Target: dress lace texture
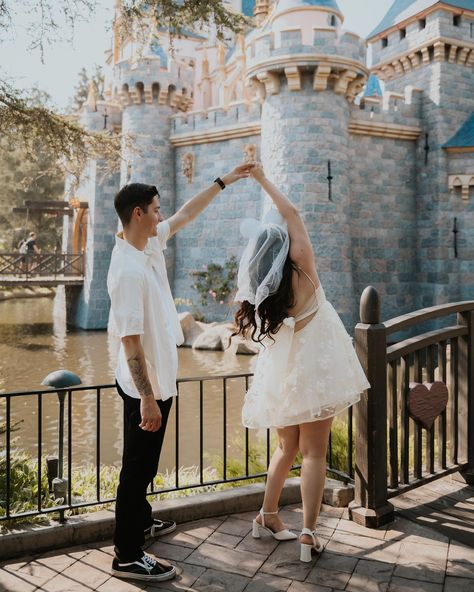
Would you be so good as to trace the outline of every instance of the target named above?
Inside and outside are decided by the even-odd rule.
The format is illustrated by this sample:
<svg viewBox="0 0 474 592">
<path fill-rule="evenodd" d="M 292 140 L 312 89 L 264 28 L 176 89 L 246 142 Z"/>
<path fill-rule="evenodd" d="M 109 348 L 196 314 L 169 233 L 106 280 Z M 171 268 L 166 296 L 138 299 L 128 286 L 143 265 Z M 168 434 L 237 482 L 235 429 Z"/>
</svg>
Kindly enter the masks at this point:
<svg viewBox="0 0 474 592">
<path fill-rule="evenodd" d="M 242 411 L 242 421 L 245 427 L 257 428 L 284 427 L 333 417 L 360 400 L 360 393 L 370 387 L 353 347 L 351 339 L 333 306 L 326 300 L 323 289 L 320 285 L 316 291 L 318 307 L 315 316 L 302 330 L 295 332 L 295 318 L 288 317 L 274 338 L 275 342 L 270 339 L 264 341 L 265 348 L 259 353 L 251 385 L 246 395 Z"/>
</svg>

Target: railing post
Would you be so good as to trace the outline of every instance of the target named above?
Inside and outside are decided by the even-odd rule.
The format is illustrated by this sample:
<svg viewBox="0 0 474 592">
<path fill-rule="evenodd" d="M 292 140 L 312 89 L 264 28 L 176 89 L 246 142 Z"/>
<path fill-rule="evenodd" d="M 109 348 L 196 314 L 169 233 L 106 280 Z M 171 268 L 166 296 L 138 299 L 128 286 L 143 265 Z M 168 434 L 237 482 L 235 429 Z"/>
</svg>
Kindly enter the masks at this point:
<svg viewBox="0 0 474 592">
<path fill-rule="evenodd" d="M 458 462 L 468 464 L 467 468 L 461 472 L 454 475 L 454 479 L 474 486 L 474 311 L 457 314 L 457 324 L 467 326 L 468 330 L 467 335 L 459 338 L 458 353 L 458 383 L 459 387 L 458 412 Z"/>
<path fill-rule="evenodd" d="M 360 314 L 361 322 L 355 328 L 355 343 L 358 356 L 371 386 L 361 397 L 361 401 L 355 406 L 354 415 L 356 427 L 355 462 L 355 499 L 349 506 L 350 516 L 353 521 L 366 527 L 376 528 L 394 520 L 394 508 L 387 498 L 387 375 L 386 330 L 384 325 L 380 323 L 380 299 L 376 289 L 369 285 L 363 292 L 360 305 Z"/>
</svg>

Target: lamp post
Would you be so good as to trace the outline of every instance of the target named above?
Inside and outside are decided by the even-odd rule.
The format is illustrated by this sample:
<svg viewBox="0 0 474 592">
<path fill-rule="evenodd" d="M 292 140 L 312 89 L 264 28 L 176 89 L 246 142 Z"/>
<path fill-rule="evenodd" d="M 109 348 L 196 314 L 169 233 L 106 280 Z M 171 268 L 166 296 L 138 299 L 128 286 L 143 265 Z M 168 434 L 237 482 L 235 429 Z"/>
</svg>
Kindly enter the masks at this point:
<svg viewBox="0 0 474 592">
<path fill-rule="evenodd" d="M 50 457 L 47 459 L 48 473 L 48 479 L 55 499 L 61 498 L 65 500 L 68 492 L 68 481 L 63 476 L 64 436 L 64 414 L 65 400 L 68 388 L 81 384 L 81 379 L 75 374 L 67 370 L 60 370 L 49 373 L 44 379 L 41 384 L 45 386 L 50 386 L 56 389 L 59 402 L 59 423 L 58 446 L 58 458 Z M 64 510 L 60 510 L 60 522 L 64 522 Z"/>
</svg>

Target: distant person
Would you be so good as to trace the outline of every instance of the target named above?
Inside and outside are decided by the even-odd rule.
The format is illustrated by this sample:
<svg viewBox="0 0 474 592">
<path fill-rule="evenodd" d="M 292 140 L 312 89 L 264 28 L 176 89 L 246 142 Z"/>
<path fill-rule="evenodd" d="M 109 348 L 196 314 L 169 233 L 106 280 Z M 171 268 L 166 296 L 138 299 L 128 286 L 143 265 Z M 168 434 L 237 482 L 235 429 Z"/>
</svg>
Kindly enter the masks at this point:
<svg viewBox="0 0 474 592">
<path fill-rule="evenodd" d="M 121 339 L 116 376 L 117 390 L 124 403 L 124 435 L 122 464 L 116 502 L 115 556 L 111 572 L 116 577 L 148 581 L 171 580 L 176 574 L 175 567 L 145 554 L 142 547 L 146 536 L 158 536 L 174 531 L 175 522 L 153 519 L 151 507 L 146 498 L 147 489 L 156 474 L 168 417 L 173 399 L 177 394 L 176 384 L 178 361 L 176 346 L 184 340 L 168 281 L 163 251 L 169 238 L 197 217 L 226 186 L 249 176 L 249 165 L 240 165 L 183 205 L 176 214 L 165 221 L 160 212 L 160 196 L 155 186 L 138 183 L 127 184 L 116 194 L 114 204 L 124 230 L 117 234 L 107 280 L 111 304 L 109 331 Z"/>
<path fill-rule="evenodd" d="M 323 548 L 315 530 L 323 495 L 326 472 L 326 452 L 333 418 L 347 408 L 359 401 L 361 393 L 370 386 L 365 376 L 346 330 L 335 310 L 326 298 L 318 276 L 313 247 L 302 217 L 294 205 L 265 175 L 261 165 L 257 163 L 249 172 L 271 199 L 282 218 L 282 222 L 247 220 L 240 228 L 249 241 L 240 261 L 238 276 L 238 290 L 235 300 L 241 304 L 235 318 L 237 334 L 250 337 L 264 346 L 258 355 L 252 382 L 245 398 L 242 413 L 243 425 L 249 428 L 276 428 L 279 442 L 270 462 L 262 508 L 253 522 L 253 536 L 258 539 L 262 529 L 280 541 L 295 539 L 296 535 L 286 529 L 278 515 L 278 504 L 284 482 L 299 450 L 302 454 L 301 489 L 303 512 L 303 527 L 300 537 L 302 562 L 310 562 L 312 551 L 321 552 Z"/>
<path fill-rule="evenodd" d="M 30 272 L 35 266 L 35 255 L 41 254 L 41 249 L 37 245 L 37 235 L 33 230 L 29 235 L 28 239 L 22 240 L 19 245 L 19 251 L 22 256 L 23 254 L 22 261 L 23 267 L 27 267 Z"/>
</svg>

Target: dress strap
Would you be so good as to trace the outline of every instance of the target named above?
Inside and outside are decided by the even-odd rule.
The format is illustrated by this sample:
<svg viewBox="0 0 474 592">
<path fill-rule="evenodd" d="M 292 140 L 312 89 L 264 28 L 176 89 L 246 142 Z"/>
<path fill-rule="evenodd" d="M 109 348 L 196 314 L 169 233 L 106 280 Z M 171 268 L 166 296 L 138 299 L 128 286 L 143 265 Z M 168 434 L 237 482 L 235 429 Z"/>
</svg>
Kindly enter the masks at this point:
<svg viewBox="0 0 474 592">
<path fill-rule="evenodd" d="M 301 267 L 297 266 L 297 269 L 301 271 L 306 276 L 313 286 L 315 291 L 317 290 L 317 288 L 313 280 L 312 279 Z"/>
</svg>

